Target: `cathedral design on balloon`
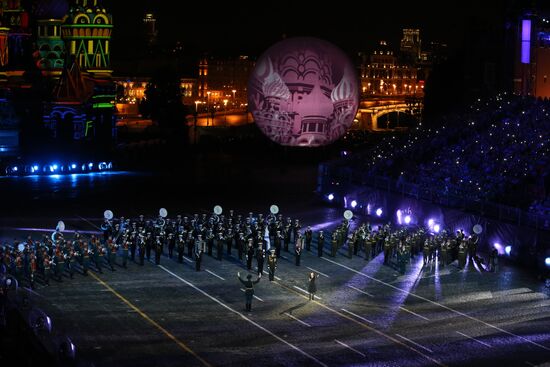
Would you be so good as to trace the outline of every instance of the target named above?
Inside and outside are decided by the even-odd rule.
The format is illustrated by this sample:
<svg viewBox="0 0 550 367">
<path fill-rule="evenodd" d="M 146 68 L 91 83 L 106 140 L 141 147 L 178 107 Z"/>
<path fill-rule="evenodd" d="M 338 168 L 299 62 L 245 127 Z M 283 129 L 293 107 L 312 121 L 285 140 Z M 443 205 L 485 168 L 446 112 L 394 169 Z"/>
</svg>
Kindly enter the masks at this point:
<svg viewBox="0 0 550 367">
<path fill-rule="evenodd" d="M 353 64 L 342 51 L 327 42 L 312 38 L 293 38 L 276 44 L 263 54 L 258 62 L 249 82 L 249 107 L 259 128 L 273 141 L 283 145 L 294 146 L 319 146 L 329 144 L 343 136 L 352 123 L 358 108 L 358 81 Z"/>
</svg>

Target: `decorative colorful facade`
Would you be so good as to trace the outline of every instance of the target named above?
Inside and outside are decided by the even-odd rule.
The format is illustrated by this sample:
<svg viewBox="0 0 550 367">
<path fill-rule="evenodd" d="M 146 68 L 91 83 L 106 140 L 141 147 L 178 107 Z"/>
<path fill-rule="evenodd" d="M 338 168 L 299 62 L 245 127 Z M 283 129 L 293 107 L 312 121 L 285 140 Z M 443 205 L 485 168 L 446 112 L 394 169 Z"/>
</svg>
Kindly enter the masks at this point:
<svg viewBox="0 0 550 367">
<path fill-rule="evenodd" d="M 69 140 L 91 140 L 95 139 L 112 140 L 115 135 L 115 85 L 112 81 L 110 56 L 113 25 L 112 17 L 100 0 L 41 0 L 33 2 L 32 8 L 25 9 L 20 0 L 0 0 L 0 89 L 12 90 L 29 87 L 23 75 L 38 69 L 43 77 L 49 79 L 52 87 L 51 98 L 44 102 L 44 123 L 54 139 Z"/>
</svg>

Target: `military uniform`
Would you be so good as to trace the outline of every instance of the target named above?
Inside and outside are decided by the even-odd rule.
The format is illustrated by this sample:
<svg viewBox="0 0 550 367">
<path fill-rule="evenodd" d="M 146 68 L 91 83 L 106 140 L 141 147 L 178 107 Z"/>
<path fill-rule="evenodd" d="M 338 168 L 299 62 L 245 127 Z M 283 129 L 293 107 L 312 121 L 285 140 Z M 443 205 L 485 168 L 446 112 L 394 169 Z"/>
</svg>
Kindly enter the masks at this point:
<svg viewBox="0 0 550 367">
<path fill-rule="evenodd" d="M 318 257 L 322 257 L 323 253 L 324 243 L 325 238 L 324 237 L 323 231 L 320 231 L 318 236 L 317 243 L 317 253 Z"/>
<path fill-rule="evenodd" d="M 241 279 L 240 274 L 239 272 L 238 274 L 238 278 L 240 282 L 244 285 L 245 289 L 245 303 L 246 311 L 251 311 L 251 306 L 252 300 L 254 293 L 254 284 L 256 284 L 260 281 L 261 277 L 261 273 L 258 277 L 256 281 L 252 281 L 252 275 L 247 275 L 247 280 L 245 280 Z"/>
<path fill-rule="evenodd" d="M 265 255 L 265 250 L 261 249 L 257 249 L 257 253 L 256 257 L 257 261 L 258 274 L 262 274 L 263 270 Z"/>
<path fill-rule="evenodd" d="M 199 236 L 195 242 L 194 250 L 195 258 L 196 271 L 200 271 L 201 266 L 202 256 L 205 250 L 205 244 L 203 240 L 202 239 L 201 235 L 197 235 Z"/>
<path fill-rule="evenodd" d="M 252 269 L 252 261 L 254 254 L 254 249 L 252 240 L 250 239 L 248 244 L 247 255 L 246 254 L 247 262 L 247 269 L 250 270 Z"/>
<path fill-rule="evenodd" d="M 274 250 L 271 250 L 271 251 L 268 257 L 268 258 L 269 280 L 272 281 L 274 280 L 275 273 L 277 265 L 277 257 Z"/>
<path fill-rule="evenodd" d="M 304 233 L 305 243 L 306 251 L 310 251 L 311 244 L 313 235 L 313 233 L 311 229 L 312 228 L 308 226 Z"/>
<path fill-rule="evenodd" d="M 296 241 L 295 248 L 295 264 L 296 266 L 300 266 L 301 255 L 303 247 L 302 240 L 303 242 L 303 238 L 300 236 L 299 236 Z"/>
</svg>

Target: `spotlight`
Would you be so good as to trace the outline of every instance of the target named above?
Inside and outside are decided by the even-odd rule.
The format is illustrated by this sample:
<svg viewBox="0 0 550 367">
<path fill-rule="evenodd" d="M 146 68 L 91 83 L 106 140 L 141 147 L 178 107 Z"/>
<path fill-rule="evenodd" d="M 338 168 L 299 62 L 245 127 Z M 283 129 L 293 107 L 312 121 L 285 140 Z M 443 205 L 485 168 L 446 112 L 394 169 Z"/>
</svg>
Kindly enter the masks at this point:
<svg viewBox="0 0 550 367">
<path fill-rule="evenodd" d="M 381 217 L 383 213 L 383 212 L 382 208 L 378 208 L 376 211 L 376 215 L 379 217 Z"/>
<path fill-rule="evenodd" d="M 77 165 L 73 163 L 74 164 L 70 164 L 72 165 L 70 166 L 72 170 L 76 169 Z"/>
<path fill-rule="evenodd" d="M 434 226 L 434 219 L 429 219 L 428 222 L 428 226 L 430 227 Z"/>
<path fill-rule="evenodd" d="M 406 224 L 410 224 L 411 220 L 411 216 L 410 215 L 406 215 L 404 219 L 405 223 Z"/>
<path fill-rule="evenodd" d="M 550 257 L 546 257 L 545 261 L 545 265 L 549 267 L 550 267 Z"/>
<path fill-rule="evenodd" d="M 17 172 L 18 171 L 18 167 L 16 166 L 14 166 L 13 169 L 14 172 Z"/>
<path fill-rule="evenodd" d="M 439 224 L 435 224 L 433 227 L 433 229 L 435 233 L 439 233 L 440 231 L 440 226 Z"/>
<path fill-rule="evenodd" d="M 88 166 L 89 170 L 92 170 L 93 166 L 93 163 L 90 162 L 89 164 L 88 162 Z"/>
<path fill-rule="evenodd" d="M 357 205 L 357 201 L 356 200 L 352 200 L 351 205 L 352 208 L 355 208 Z"/>
<path fill-rule="evenodd" d="M 507 256 L 510 256 L 512 250 L 512 246 L 508 245 L 505 248 L 505 252 Z"/>
<path fill-rule="evenodd" d="M 334 198 L 334 194 L 330 193 L 327 197 L 329 201 L 332 201 Z"/>
</svg>

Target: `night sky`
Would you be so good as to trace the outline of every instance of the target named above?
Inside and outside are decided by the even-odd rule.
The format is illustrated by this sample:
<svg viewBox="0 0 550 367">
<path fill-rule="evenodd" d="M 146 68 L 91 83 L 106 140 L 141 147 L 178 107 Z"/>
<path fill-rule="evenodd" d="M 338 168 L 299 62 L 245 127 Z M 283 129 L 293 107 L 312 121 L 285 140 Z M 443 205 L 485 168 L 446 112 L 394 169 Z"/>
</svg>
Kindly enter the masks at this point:
<svg viewBox="0 0 550 367">
<path fill-rule="evenodd" d="M 501 27 L 508 14 L 512 14 L 520 2 L 511 0 L 467 1 L 442 1 L 436 6 L 427 1 L 421 3 L 409 1 L 373 2 L 369 1 L 351 2 L 334 1 L 332 6 L 325 6 L 323 2 L 302 1 L 258 2 L 227 1 L 220 3 L 197 1 L 192 5 L 187 1 L 167 1 L 135 0 L 131 2 L 103 0 L 113 13 L 116 28 L 115 41 L 119 50 L 132 50 L 138 43 L 137 31 L 140 27 L 145 10 L 152 10 L 157 18 L 159 37 L 167 43 L 182 41 L 186 51 L 192 53 L 205 51 L 222 54 L 248 54 L 255 57 L 283 36 L 317 36 L 331 41 L 349 53 L 371 49 L 381 38 L 389 41 L 394 48 L 398 48 L 402 28 L 409 27 L 420 28 L 423 41 L 446 41 L 451 49 L 461 47 L 465 38 L 470 37 L 467 32 L 474 24 L 478 27 Z"/>
</svg>

